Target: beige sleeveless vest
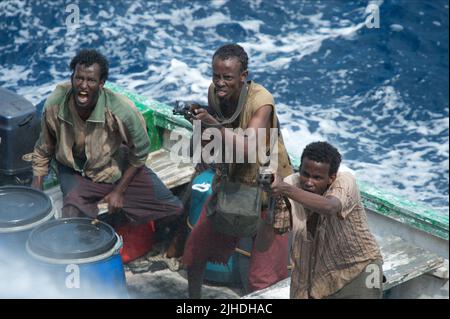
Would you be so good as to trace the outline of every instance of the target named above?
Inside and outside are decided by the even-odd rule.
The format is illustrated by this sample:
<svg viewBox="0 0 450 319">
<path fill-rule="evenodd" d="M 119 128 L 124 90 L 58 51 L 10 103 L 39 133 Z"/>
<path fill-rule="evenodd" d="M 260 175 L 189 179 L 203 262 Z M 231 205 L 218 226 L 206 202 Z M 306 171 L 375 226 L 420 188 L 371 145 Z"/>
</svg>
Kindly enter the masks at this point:
<svg viewBox="0 0 450 319">
<path fill-rule="evenodd" d="M 273 110 L 271 124 L 271 128 L 278 129 L 278 122 L 276 114 L 276 110 L 274 100 L 271 94 L 262 86 L 249 80 L 247 97 L 242 111 L 238 119 L 239 121 L 227 126 L 227 127 L 234 128 L 240 127 L 244 130 L 248 128 L 249 122 L 258 109 L 265 105 L 271 105 Z M 285 177 L 292 174 L 293 172 L 281 133 L 279 133 L 275 142 L 277 147 L 272 146 L 271 158 L 277 158 L 276 162 L 272 160 L 270 164 L 272 168 L 276 167 L 277 174 L 284 178 Z M 256 177 L 261 163 L 256 155 L 256 163 L 239 163 L 231 164 L 230 173 L 230 179 L 250 185 L 257 185 Z M 211 84 L 208 92 L 208 104 L 214 111 L 220 108 L 219 100 L 214 93 L 214 84 Z M 270 150 L 270 132 L 267 128 L 266 135 L 266 151 Z"/>
</svg>

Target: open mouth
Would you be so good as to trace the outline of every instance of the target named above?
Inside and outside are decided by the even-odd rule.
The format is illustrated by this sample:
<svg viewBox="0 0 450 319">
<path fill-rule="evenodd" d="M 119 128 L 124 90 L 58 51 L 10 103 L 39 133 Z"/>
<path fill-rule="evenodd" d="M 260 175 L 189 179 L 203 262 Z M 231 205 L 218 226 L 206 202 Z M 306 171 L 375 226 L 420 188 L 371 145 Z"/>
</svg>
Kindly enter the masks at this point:
<svg viewBox="0 0 450 319">
<path fill-rule="evenodd" d="M 77 99 L 79 103 L 80 104 L 86 104 L 88 101 L 88 93 L 84 91 L 80 91 L 77 95 Z"/>
<path fill-rule="evenodd" d="M 219 97 L 225 97 L 227 93 L 225 90 L 216 90 L 216 95 Z"/>
</svg>

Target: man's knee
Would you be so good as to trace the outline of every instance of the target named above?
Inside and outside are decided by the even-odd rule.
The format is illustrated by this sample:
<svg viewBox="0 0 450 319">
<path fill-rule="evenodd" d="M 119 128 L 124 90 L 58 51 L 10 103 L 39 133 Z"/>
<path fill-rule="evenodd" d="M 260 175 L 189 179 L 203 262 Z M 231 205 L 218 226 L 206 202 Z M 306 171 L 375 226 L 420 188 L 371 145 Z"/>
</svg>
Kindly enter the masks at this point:
<svg viewBox="0 0 450 319">
<path fill-rule="evenodd" d="M 70 218 L 81 217 L 85 217 L 85 214 L 84 214 L 76 207 L 72 205 L 64 205 L 62 209 L 62 218 Z"/>
<path fill-rule="evenodd" d="M 63 195 L 63 198 L 66 197 L 69 192 L 78 185 L 77 177 L 78 173 L 72 169 L 63 165 L 59 163 L 57 163 L 57 165 L 58 173 L 57 173 L 59 181 L 61 191 Z"/>
</svg>

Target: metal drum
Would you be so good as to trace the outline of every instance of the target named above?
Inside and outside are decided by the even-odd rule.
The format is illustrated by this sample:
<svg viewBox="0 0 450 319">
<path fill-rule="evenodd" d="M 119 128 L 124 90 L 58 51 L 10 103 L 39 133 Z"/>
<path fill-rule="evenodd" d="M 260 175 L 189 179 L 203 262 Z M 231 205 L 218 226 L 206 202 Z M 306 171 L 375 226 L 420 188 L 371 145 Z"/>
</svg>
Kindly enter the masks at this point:
<svg viewBox="0 0 450 319">
<path fill-rule="evenodd" d="M 64 218 L 57 220 L 53 220 L 41 225 L 32 231 L 26 243 L 26 248 L 30 256 L 35 260 L 34 264 L 39 282 L 49 282 L 45 289 L 50 286 L 52 290 L 57 292 L 61 298 L 127 298 L 128 296 L 122 259 L 119 253 L 122 246 L 122 241 L 111 226 L 100 221 L 94 223 L 92 219 L 86 218 Z"/>
<path fill-rule="evenodd" d="M 26 241 L 31 231 L 35 228 L 52 219 L 55 213 L 50 197 L 43 192 L 29 187 L 17 186 L 4 186 L 0 188 L 0 260 L 16 261 L 20 258 L 26 257 L 27 254 L 25 248 Z"/>
</svg>

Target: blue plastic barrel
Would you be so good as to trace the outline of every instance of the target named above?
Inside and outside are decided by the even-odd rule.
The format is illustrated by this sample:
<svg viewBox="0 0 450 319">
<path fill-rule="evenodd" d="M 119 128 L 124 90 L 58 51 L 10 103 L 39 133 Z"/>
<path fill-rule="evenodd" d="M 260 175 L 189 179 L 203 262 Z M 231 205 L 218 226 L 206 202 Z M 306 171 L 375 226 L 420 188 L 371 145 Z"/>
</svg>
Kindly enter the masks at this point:
<svg viewBox="0 0 450 319">
<path fill-rule="evenodd" d="M 226 264 L 218 264 L 210 262 L 207 263 L 204 275 L 204 279 L 211 282 L 220 283 L 240 283 L 242 275 L 246 278 L 246 274 L 240 274 L 240 265 L 242 265 L 244 259 L 244 264 L 248 263 L 249 258 L 237 252 L 236 252 L 231 255 Z M 212 189 L 211 185 L 215 174 L 213 170 L 206 170 L 195 177 L 192 183 L 191 203 L 188 221 L 191 229 L 195 225 L 200 215 L 207 198 L 212 195 Z"/>
<path fill-rule="evenodd" d="M 10 264 L 21 259 L 26 258 L 27 255 L 25 247 L 27 238 L 32 230 L 42 224 L 52 219 L 55 213 L 50 197 L 43 192 L 29 187 L 19 186 L 2 186 L 0 189 L 0 260 L 8 260 Z"/>
<path fill-rule="evenodd" d="M 61 298 L 128 298 L 125 275 L 122 260 L 119 253 L 122 246 L 122 240 L 108 224 L 101 222 L 94 222 L 88 218 L 64 218 L 57 220 L 53 220 L 38 227 L 31 232 L 26 245 L 27 251 L 34 261 L 33 266 L 36 270 L 36 279 L 37 285 L 43 282 L 49 282 L 44 289 L 59 293 Z"/>
</svg>

